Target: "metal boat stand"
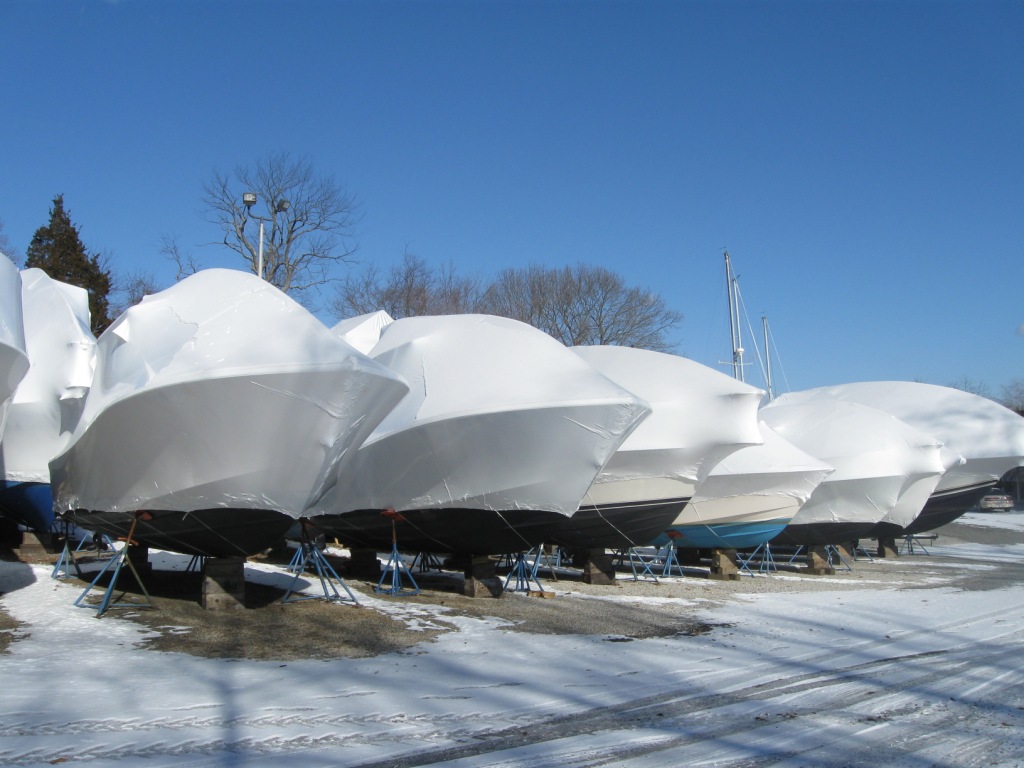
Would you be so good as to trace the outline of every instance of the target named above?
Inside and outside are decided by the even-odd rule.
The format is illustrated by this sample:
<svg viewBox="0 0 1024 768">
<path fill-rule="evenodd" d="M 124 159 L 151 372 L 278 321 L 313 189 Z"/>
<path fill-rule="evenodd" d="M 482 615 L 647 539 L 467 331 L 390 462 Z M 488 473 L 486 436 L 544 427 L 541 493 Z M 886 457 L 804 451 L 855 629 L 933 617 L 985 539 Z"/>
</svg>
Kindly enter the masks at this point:
<svg viewBox="0 0 1024 768">
<path fill-rule="evenodd" d="M 852 571 L 852 565 L 843 555 L 841 550 L 835 545 L 829 544 L 824 546 L 828 556 L 828 566 L 841 570 Z M 843 564 L 840 566 L 836 562 Z"/>
<path fill-rule="evenodd" d="M 83 578 L 83 572 L 74 554 L 81 552 L 91 538 L 96 546 L 98 554 L 101 550 L 101 542 L 113 556 L 117 550 L 112 540 L 105 534 L 94 534 L 90 537 L 85 537 L 80 540 L 73 550 L 71 546 L 71 530 L 74 526 L 69 522 L 63 519 L 59 522 L 63 530 L 61 534 L 64 541 L 64 546 L 51 574 L 51 578 L 70 578 L 71 574 L 70 569 L 73 565 L 78 578 Z"/>
<path fill-rule="evenodd" d="M 632 581 L 652 581 L 658 584 L 658 577 L 653 571 L 651 566 L 654 559 L 648 561 L 634 546 L 627 549 L 619 551 L 618 556 L 619 564 L 625 567 L 625 560 L 627 556 L 633 577 Z"/>
<path fill-rule="evenodd" d="M 293 573 L 301 573 L 304 554 L 301 544 L 296 550 L 287 567 L 288 572 Z"/>
<path fill-rule="evenodd" d="M 355 595 L 311 540 L 308 533 L 306 521 L 302 520 L 301 525 L 302 535 L 299 550 L 296 556 L 298 562 L 295 568 L 295 575 L 281 602 L 285 604 L 313 599 L 321 599 L 334 603 L 350 602 L 359 605 Z M 306 571 L 313 573 L 318 577 L 324 595 L 308 595 L 295 592 L 298 583 Z M 338 589 L 339 584 L 349 598 L 343 597 Z"/>
<path fill-rule="evenodd" d="M 381 514 L 391 519 L 392 533 L 392 550 L 380 579 L 373 591 L 379 594 L 386 594 L 391 596 L 416 595 L 421 591 L 399 551 L 397 544 L 396 519 L 400 519 L 400 514 L 390 509 Z M 403 573 L 411 584 L 411 588 L 405 588 L 402 584 Z M 387 589 L 383 586 L 390 573 L 391 586 Z"/>
<path fill-rule="evenodd" d="M 777 564 L 774 557 L 768 542 L 764 542 L 757 547 L 745 557 L 743 553 L 737 552 L 737 559 L 740 565 L 739 572 L 745 572 L 749 575 L 754 576 L 754 572 L 750 567 L 752 563 L 756 562 L 758 572 L 764 574 L 769 574 L 778 570 Z"/>
<path fill-rule="evenodd" d="M 55 579 L 60 578 L 71 578 L 71 566 L 73 565 L 78 577 L 83 579 L 83 572 L 74 555 L 75 550 L 72 550 L 70 546 L 70 524 L 65 520 L 61 520 L 60 523 L 63 530 L 62 536 L 64 543 L 62 551 L 51 573 L 51 578 Z"/>
<path fill-rule="evenodd" d="M 930 552 L 926 548 L 923 542 L 926 539 L 933 543 L 937 538 L 936 534 L 925 535 L 907 534 L 904 538 L 900 551 L 911 554 L 915 554 L 915 547 L 919 548 L 926 555 L 930 556 Z"/>
<path fill-rule="evenodd" d="M 124 545 L 111 557 L 89 585 L 72 605 L 76 607 L 93 608 L 93 605 L 82 605 L 83 601 L 108 570 L 114 568 L 110 581 L 105 590 L 104 595 L 97 609 L 96 618 L 101 617 L 109 608 L 150 608 L 154 607 L 151 596 L 146 589 L 136 568 L 128 555 L 130 546 L 138 544 L 134 540 L 133 535 L 140 515 L 144 515 L 149 513 L 140 512 L 134 517 L 128 534 L 124 541 Z M 122 567 L 126 562 L 144 596 L 147 602 L 111 602 Z"/>
<path fill-rule="evenodd" d="M 190 572 L 194 571 L 202 573 L 205 567 L 206 557 L 201 555 L 193 555 L 186 567 L 185 571 Z"/>
<path fill-rule="evenodd" d="M 561 549 L 556 547 L 555 562 L 552 563 L 551 556 L 545 549 L 545 545 L 541 544 L 527 552 L 527 556 L 533 554 L 533 563 L 531 569 L 531 575 L 533 580 L 539 585 L 538 573 L 542 559 L 545 563 L 552 580 L 557 581 L 558 580 L 555 568 L 561 565 Z"/>
<path fill-rule="evenodd" d="M 433 570 L 441 572 L 442 568 L 442 563 L 433 553 L 427 552 L 418 552 L 414 558 L 411 567 L 422 573 Z"/>
<path fill-rule="evenodd" d="M 874 558 L 866 548 L 858 541 L 854 545 L 852 553 L 854 560 L 859 560 L 861 555 L 866 558 L 869 562 L 874 562 Z"/>
<path fill-rule="evenodd" d="M 677 547 L 671 542 L 666 544 L 662 551 L 659 551 L 659 557 L 663 559 L 662 577 L 668 577 L 673 575 L 673 569 L 678 570 L 678 575 L 683 576 L 683 572 L 682 567 L 678 559 Z"/>
<path fill-rule="evenodd" d="M 538 592 L 545 592 L 536 574 L 537 558 L 531 566 L 528 559 L 528 553 L 521 552 L 509 557 L 514 558 L 511 570 L 506 577 L 503 587 L 504 591 L 523 592 L 529 593 L 531 589 L 531 584 L 535 584 Z M 515 578 L 515 586 L 510 589 L 510 584 Z"/>
</svg>

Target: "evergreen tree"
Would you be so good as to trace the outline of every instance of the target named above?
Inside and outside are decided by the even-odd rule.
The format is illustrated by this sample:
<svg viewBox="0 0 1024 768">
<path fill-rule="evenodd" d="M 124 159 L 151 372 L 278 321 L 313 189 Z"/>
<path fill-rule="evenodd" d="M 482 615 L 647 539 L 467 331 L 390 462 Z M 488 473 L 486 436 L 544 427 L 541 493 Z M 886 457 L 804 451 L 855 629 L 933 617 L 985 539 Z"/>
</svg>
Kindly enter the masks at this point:
<svg viewBox="0 0 1024 768">
<path fill-rule="evenodd" d="M 88 254 L 76 228 L 64 208 L 63 195 L 59 195 L 54 199 L 48 226 L 38 228 L 26 252 L 25 268 L 42 268 L 51 278 L 88 290 L 92 330 L 98 336 L 110 323 L 108 297 L 111 290 L 111 275 L 100 264 L 97 256 Z"/>
</svg>

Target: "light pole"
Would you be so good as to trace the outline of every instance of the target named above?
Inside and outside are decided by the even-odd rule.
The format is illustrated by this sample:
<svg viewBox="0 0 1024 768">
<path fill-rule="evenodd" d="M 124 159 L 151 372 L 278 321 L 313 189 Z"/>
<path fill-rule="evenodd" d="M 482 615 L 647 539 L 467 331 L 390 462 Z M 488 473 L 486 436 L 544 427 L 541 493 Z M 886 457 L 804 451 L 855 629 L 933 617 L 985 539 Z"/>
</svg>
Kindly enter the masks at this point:
<svg viewBox="0 0 1024 768">
<path fill-rule="evenodd" d="M 263 257 L 264 241 L 264 222 L 269 221 L 273 219 L 252 214 L 252 207 L 257 203 L 257 194 L 253 192 L 244 192 L 242 199 L 243 203 L 246 207 L 248 216 L 259 219 L 258 259 L 257 272 L 258 277 L 263 279 L 264 263 Z M 288 210 L 290 204 L 288 200 L 282 199 L 275 204 L 274 213 L 282 213 Z"/>
</svg>

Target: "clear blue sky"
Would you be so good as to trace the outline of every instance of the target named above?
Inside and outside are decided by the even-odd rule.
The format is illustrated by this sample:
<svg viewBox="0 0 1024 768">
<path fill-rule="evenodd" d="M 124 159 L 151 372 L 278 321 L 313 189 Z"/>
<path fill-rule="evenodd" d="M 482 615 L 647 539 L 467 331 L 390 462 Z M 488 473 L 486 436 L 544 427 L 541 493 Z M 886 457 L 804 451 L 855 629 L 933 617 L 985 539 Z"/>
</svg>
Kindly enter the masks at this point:
<svg viewBox="0 0 1024 768">
<path fill-rule="evenodd" d="M 171 284 L 173 267 L 159 252 L 161 235 L 173 235 L 205 266 L 244 267 L 217 239 L 201 212 L 201 186 L 211 175 L 280 151 L 310 158 L 319 172 L 331 175 L 360 200 L 359 257 L 389 267 L 406 249 L 434 264 L 452 261 L 461 273 L 483 275 L 535 262 L 556 266 L 585 262 L 621 272 L 630 284 L 655 290 L 684 315 L 677 351 L 715 367 L 730 356 L 722 250 L 730 250 L 753 324 L 766 312 L 778 350 L 776 373 L 783 390 L 870 379 L 915 379 L 945 385 L 968 377 L 998 396 L 1003 385 L 1024 375 L 1024 308 L 1021 297 L 1024 244 L 1024 2 L 581 2 L 124 1 L 11 1 L 0 4 L 4 115 L 0 128 L 0 215 L 6 236 L 22 253 L 59 192 L 90 251 L 105 253 L 118 272 L 149 271 L 161 285 Z"/>
</svg>

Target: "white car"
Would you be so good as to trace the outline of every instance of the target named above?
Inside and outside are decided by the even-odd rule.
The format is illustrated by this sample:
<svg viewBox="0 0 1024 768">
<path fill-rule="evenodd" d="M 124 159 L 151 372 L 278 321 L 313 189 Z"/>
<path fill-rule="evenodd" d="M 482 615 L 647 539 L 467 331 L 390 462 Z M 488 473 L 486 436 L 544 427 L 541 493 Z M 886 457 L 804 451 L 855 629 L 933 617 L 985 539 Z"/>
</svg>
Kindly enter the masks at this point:
<svg viewBox="0 0 1024 768">
<path fill-rule="evenodd" d="M 1013 497 L 996 489 L 990 492 L 979 501 L 979 511 L 984 512 L 995 512 L 1013 510 L 1015 503 Z"/>
</svg>

